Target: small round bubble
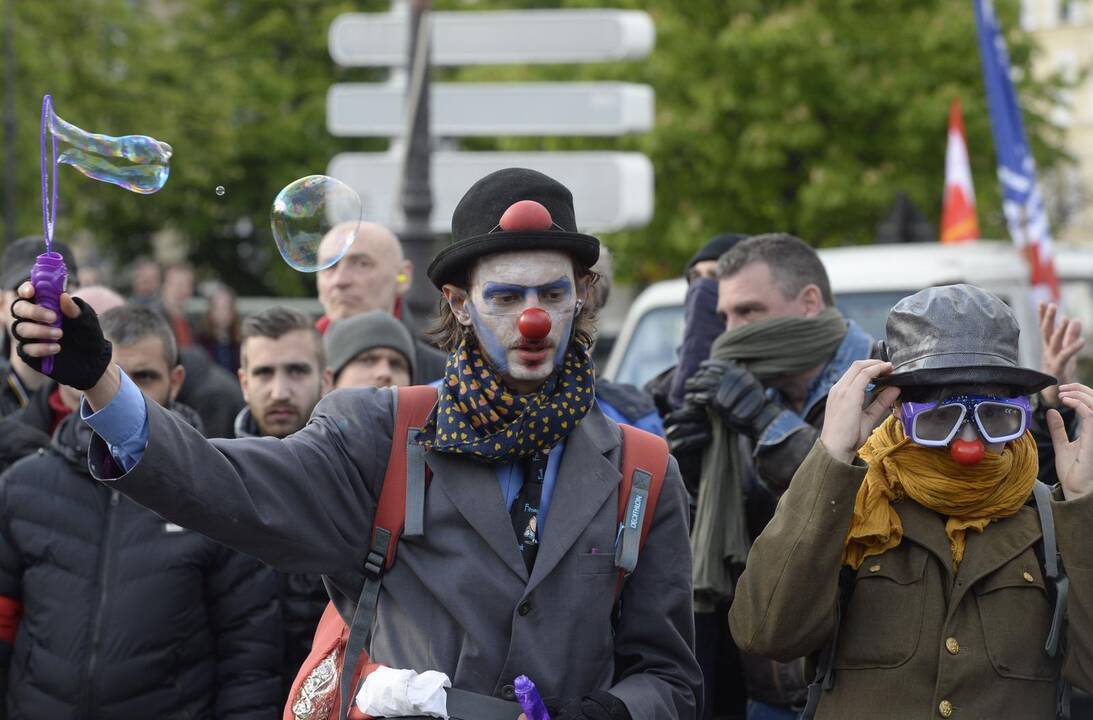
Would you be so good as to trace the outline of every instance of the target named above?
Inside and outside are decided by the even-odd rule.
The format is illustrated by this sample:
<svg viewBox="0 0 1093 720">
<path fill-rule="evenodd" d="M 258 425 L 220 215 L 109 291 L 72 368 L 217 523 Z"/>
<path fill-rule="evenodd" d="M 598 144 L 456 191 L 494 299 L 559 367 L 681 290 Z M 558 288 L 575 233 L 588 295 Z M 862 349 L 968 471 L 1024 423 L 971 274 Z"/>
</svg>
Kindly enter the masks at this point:
<svg viewBox="0 0 1093 720">
<path fill-rule="evenodd" d="M 329 176 L 311 175 L 292 182 L 280 191 L 273 202 L 271 217 L 271 227 L 278 250 L 285 261 L 293 268 L 305 272 L 314 272 L 334 265 L 345 255 L 353 241 L 361 219 L 362 207 L 359 195 L 345 183 Z"/>
<path fill-rule="evenodd" d="M 226 193 L 226 189 L 222 185 L 218 185 L 215 189 L 215 194 L 218 196 L 222 196 Z"/>
</svg>

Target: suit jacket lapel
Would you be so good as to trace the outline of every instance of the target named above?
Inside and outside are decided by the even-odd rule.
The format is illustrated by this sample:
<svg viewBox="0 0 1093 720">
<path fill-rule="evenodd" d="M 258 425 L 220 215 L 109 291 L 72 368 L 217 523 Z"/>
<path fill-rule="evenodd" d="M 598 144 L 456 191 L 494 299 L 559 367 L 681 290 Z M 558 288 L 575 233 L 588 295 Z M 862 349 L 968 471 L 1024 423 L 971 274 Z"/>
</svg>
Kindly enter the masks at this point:
<svg viewBox="0 0 1093 720">
<path fill-rule="evenodd" d="M 517 545 L 510 514 L 506 510 L 495 471 L 491 465 L 447 453 L 428 452 L 425 459 L 433 471 L 435 485 L 439 486 L 457 509 L 505 564 L 526 583 L 528 579 L 527 569 Z"/>
<path fill-rule="evenodd" d="M 542 540 L 528 586 L 529 592 L 553 570 L 588 526 L 618 485 L 620 474 L 616 464 L 606 456 L 620 444 L 618 428 L 608 421 L 598 407 L 594 406 L 569 436 L 552 493 L 549 511 L 542 534 Z"/>
</svg>

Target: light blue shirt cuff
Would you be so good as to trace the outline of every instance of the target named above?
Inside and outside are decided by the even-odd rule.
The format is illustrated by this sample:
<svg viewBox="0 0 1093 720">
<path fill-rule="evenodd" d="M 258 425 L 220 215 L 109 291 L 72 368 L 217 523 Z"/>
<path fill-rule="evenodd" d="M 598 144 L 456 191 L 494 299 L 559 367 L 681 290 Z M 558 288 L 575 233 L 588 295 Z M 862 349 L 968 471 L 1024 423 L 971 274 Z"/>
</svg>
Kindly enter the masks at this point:
<svg viewBox="0 0 1093 720">
<path fill-rule="evenodd" d="M 80 413 L 82 419 L 98 434 L 103 438 L 116 462 L 127 472 L 140 460 L 148 441 L 148 423 L 146 401 L 140 390 L 124 372 L 119 370 L 120 376 L 120 387 L 114 398 L 107 405 L 96 412 L 92 412 L 85 398 L 81 398 Z"/>
</svg>

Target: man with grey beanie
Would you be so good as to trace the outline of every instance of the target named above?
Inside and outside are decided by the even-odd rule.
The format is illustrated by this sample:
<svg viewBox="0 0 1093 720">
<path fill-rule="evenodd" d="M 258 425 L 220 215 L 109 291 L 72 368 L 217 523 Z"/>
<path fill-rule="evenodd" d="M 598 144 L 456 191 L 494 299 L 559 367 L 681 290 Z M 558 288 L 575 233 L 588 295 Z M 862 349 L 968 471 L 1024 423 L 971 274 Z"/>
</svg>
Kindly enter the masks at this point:
<svg viewBox="0 0 1093 720">
<path fill-rule="evenodd" d="M 382 311 L 375 310 L 334 322 L 324 336 L 327 366 L 333 375 L 335 389 L 398 386 L 409 385 L 414 372 L 415 361 L 414 342 L 407 328 L 391 315 Z"/>
</svg>

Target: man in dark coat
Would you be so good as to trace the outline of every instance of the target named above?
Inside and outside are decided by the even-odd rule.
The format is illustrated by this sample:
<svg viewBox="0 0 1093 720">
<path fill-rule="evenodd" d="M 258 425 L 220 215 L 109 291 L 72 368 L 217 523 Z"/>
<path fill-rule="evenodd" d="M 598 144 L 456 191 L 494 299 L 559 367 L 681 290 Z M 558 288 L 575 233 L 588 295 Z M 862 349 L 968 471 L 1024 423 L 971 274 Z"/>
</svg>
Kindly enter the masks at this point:
<svg viewBox="0 0 1093 720">
<path fill-rule="evenodd" d="M 96 481 L 87 468 L 86 455 L 92 431 L 75 413 L 60 424 L 50 449 L 20 461 L 0 478 L 0 687 L 6 719 L 110 719 L 182 717 L 223 720 L 273 720 L 279 717 L 279 615 L 273 573 L 259 562 L 170 522 Z M 117 308 L 102 316 L 104 330 L 114 343 L 114 360 L 136 379 L 149 401 L 168 407 L 182 380 L 173 337 L 163 318 L 144 308 Z M 198 422 L 191 410 L 176 406 L 181 422 Z"/>
<path fill-rule="evenodd" d="M 373 661 L 395 668 L 443 671 L 461 691 L 514 701 L 516 676 L 527 674 L 554 703 L 554 720 L 695 720 L 701 681 L 693 650 L 692 598 L 685 490 L 671 458 L 639 559 L 627 578 L 616 610 L 618 514 L 622 431 L 596 407 L 589 348 L 595 327 L 584 309 L 600 242 L 578 231 L 570 191 L 538 171 L 508 168 L 485 177 L 469 189 L 453 215 L 453 242 L 434 259 L 428 275 L 446 296 L 443 324 L 448 361 L 435 410 L 423 429 L 408 436 L 415 453 L 419 447 L 433 476 L 422 508 L 424 536 L 403 539 L 380 592 L 368 652 Z M 134 395 L 131 379 L 104 361 L 94 314 L 62 297 L 63 339 L 48 326 L 52 313 L 29 302 L 15 303 L 16 334 L 28 359 L 55 354 L 54 375 L 86 391 L 83 413 L 99 430 L 88 456 L 95 475 L 169 518 L 291 571 L 324 572 L 339 597 L 358 598 L 377 503 L 394 435 L 394 393 L 388 389 L 338 390 L 322 400 L 304 429 L 284 439 L 205 440 L 153 403 Z M 19 291 L 33 297 L 29 283 Z"/>
<path fill-rule="evenodd" d="M 241 330 L 241 365 L 239 374 L 247 404 L 239 413 L 235 422 L 235 438 L 268 437 L 283 438 L 302 429 L 321 397 L 330 390 L 331 378 L 325 364 L 322 340 L 311 319 L 300 312 L 277 305 L 245 318 Z M 278 588 L 283 618 L 283 663 L 281 668 L 283 696 L 286 697 L 299 668 L 310 650 L 315 629 L 329 599 L 319 573 L 293 573 L 277 572 Z"/>
</svg>

